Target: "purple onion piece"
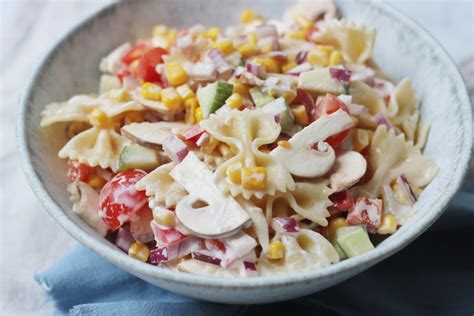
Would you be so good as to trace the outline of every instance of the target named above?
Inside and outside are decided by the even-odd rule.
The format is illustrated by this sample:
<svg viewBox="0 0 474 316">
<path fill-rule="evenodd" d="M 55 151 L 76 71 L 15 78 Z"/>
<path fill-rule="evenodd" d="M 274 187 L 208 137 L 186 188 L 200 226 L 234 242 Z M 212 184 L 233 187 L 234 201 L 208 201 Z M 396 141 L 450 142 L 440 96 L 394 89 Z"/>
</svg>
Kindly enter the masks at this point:
<svg viewBox="0 0 474 316">
<path fill-rule="evenodd" d="M 255 263 L 251 262 L 244 261 L 243 263 L 244 265 L 245 270 L 253 271 L 257 271 L 257 268 Z"/>
<path fill-rule="evenodd" d="M 413 206 L 417 201 L 417 199 L 414 193 L 411 188 L 410 184 L 409 183 L 405 176 L 402 174 L 397 178 L 396 182 L 399 188 L 403 190 L 403 191 L 406 195 Z"/>
<path fill-rule="evenodd" d="M 383 112 L 380 112 L 374 116 L 374 119 L 377 125 L 385 125 L 387 126 L 387 130 L 388 129 L 394 128 L 393 127 L 391 123 L 388 119 Z"/>
<path fill-rule="evenodd" d="M 173 162 L 178 163 L 182 161 L 187 155 L 189 152 L 189 150 L 184 142 L 181 141 L 176 135 L 172 134 L 171 134 L 164 140 L 163 145 L 163 149 L 168 155 Z"/>
<path fill-rule="evenodd" d="M 213 257 L 196 252 L 192 252 L 191 254 L 193 259 L 216 265 L 220 265 L 221 261 L 221 259 Z"/>
<path fill-rule="evenodd" d="M 162 262 L 167 262 L 168 260 L 168 247 L 164 246 L 166 247 L 162 247 L 156 248 L 150 251 L 150 262 L 153 264 L 158 264 Z"/>
<path fill-rule="evenodd" d="M 295 57 L 295 60 L 297 64 L 301 64 L 305 62 L 306 62 L 309 51 L 299 51 Z"/>
<path fill-rule="evenodd" d="M 300 231 L 295 218 L 291 217 L 276 217 L 272 219 L 271 226 L 275 231 L 275 232 L 283 234 L 292 234 L 297 233 Z"/>
<path fill-rule="evenodd" d="M 288 59 L 288 54 L 282 51 L 271 51 L 265 55 L 266 57 L 273 58 L 278 60 L 285 61 Z"/>
<path fill-rule="evenodd" d="M 331 78 L 338 81 L 345 83 L 347 83 L 350 81 L 351 77 L 351 70 L 344 68 L 331 68 L 329 69 Z"/>
<path fill-rule="evenodd" d="M 256 76 L 257 77 L 261 78 L 266 76 L 266 72 L 264 68 L 260 65 L 259 64 L 247 63 L 246 66 L 246 71 Z"/>
<path fill-rule="evenodd" d="M 300 73 L 308 71 L 313 69 L 313 66 L 310 64 L 306 62 L 295 67 L 288 71 L 288 74 L 295 75 L 299 75 Z"/>
<path fill-rule="evenodd" d="M 225 57 L 217 48 L 214 48 L 209 51 L 207 55 L 211 60 L 215 66 L 219 74 L 225 73 L 233 70 L 233 68 L 227 61 Z"/>
</svg>

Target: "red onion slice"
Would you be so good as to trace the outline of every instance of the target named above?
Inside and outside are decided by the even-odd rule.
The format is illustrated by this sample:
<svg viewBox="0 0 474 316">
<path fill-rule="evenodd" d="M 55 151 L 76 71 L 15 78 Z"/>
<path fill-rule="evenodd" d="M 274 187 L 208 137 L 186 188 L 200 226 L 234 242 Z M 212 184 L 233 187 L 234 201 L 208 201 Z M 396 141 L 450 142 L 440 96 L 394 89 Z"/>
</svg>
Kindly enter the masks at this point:
<svg viewBox="0 0 474 316">
<path fill-rule="evenodd" d="M 175 134 L 171 134 L 164 140 L 163 145 L 163 149 L 168 155 L 173 162 L 178 163 L 182 161 L 187 155 L 189 152 L 189 150 L 184 142 L 179 139 Z"/>
<path fill-rule="evenodd" d="M 409 185 L 408 181 L 404 175 L 402 174 L 397 178 L 396 182 L 399 188 L 402 189 L 405 194 L 408 198 L 408 199 L 412 206 L 417 202 L 417 199 L 411 188 L 410 183 Z"/>
<path fill-rule="evenodd" d="M 123 228 L 120 228 L 117 233 L 115 244 L 117 247 L 123 251 L 128 253 L 128 251 L 131 245 L 135 241 L 133 237 L 129 231 Z"/>
<path fill-rule="evenodd" d="M 288 71 L 288 74 L 294 75 L 298 75 L 303 72 L 309 71 L 313 69 L 313 66 L 310 64 L 306 62 L 295 67 Z"/>
<path fill-rule="evenodd" d="M 257 267 L 255 263 L 244 261 L 243 263 L 245 274 L 246 276 L 250 277 L 254 277 L 258 275 Z"/>
<path fill-rule="evenodd" d="M 233 68 L 227 61 L 225 57 L 217 48 L 214 48 L 209 51 L 207 55 L 211 60 L 215 66 L 219 74 L 222 74 L 233 70 Z"/>
<path fill-rule="evenodd" d="M 286 61 L 288 58 L 288 54 L 286 52 L 280 51 L 274 51 L 267 53 L 265 56 L 267 57 L 276 59 L 282 61 Z"/>
<path fill-rule="evenodd" d="M 380 112 L 374 116 L 374 119 L 377 125 L 386 125 L 388 129 L 394 128 L 393 127 L 391 123 L 388 119 L 383 112 Z"/>
<path fill-rule="evenodd" d="M 260 78 L 262 78 L 266 76 L 266 72 L 264 68 L 260 65 L 259 64 L 247 63 L 246 66 L 246 71 Z"/>
<path fill-rule="evenodd" d="M 297 64 L 301 64 L 305 62 L 306 62 L 309 51 L 301 51 L 297 53 L 295 57 L 295 60 Z"/>
<path fill-rule="evenodd" d="M 272 219 L 271 226 L 275 231 L 276 233 L 285 234 L 295 234 L 299 232 L 299 226 L 298 226 L 295 218 L 291 217 L 276 217 Z"/>
<path fill-rule="evenodd" d="M 203 133 L 205 133 L 205 129 L 204 131 L 199 125 L 194 125 L 183 132 L 182 135 L 186 141 L 188 141 L 196 143 Z"/>
<path fill-rule="evenodd" d="M 221 259 L 213 257 L 197 252 L 192 252 L 191 254 L 193 259 L 216 265 L 220 265 L 221 261 Z"/>
<path fill-rule="evenodd" d="M 206 132 L 203 133 L 203 135 L 202 133 L 198 139 L 197 138 L 196 145 L 200 147 L 208 141 L 209 141 L 210 137 L 210 135 Z"/>
<path fill-rule="evenodd" d="M 331 78 L 338 81 L 345 83 L 347 83 L 350 81 L 351 77 L 351 70 L 344 68 L 331 68 L 329 69 Z"/>
</svg>

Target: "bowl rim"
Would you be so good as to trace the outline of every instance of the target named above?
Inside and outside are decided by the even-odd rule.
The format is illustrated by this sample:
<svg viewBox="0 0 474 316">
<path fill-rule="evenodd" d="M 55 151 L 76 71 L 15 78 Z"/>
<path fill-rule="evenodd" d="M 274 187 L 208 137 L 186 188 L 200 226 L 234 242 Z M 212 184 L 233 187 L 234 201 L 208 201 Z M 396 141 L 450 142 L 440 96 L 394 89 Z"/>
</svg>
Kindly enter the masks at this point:
<svg viewBox="0 0 474 316">
<path fill-rule="evenodd" d="M 308 283 L 316 280 L 320 281 L 344 274 L 355 268 L 360 272 L 392 255 L 406 246 L 414 240 L 427 229 L 443 213 L 451 199 L 460 188 L 467 171 L 471 155 L 472 141 L 472 111 L 466 87 L 460 74 L 454 62 L 439 42 L 434 39 L 424 28 L 388 4 L 373 0 L 363 2 L 398 21 L 415 32 L 424 42 L 432 47 L 445 65 L 457 88 L 456 93 L 459 98 L 463 112 L 462 140 L 463 146 L 460 146 L 457 163 L 446 184 L 444 194 L 440 196 L 433 208 L 437 212 L 433 212 L 406 228 L 404 235 L 390 243 L 380 245 L 373 250 L 359 256 L 341 261 L 335 264 L 319 269 L 282 275 L 264 276 L 253 278 L 229 278 L 202 276 L 173 271 L 136 260 L 122 252 L 96 241 L 94 237 L 82 229 L 66 216 L 62 209 L 48 192 L 39 177 L 32 163 L 32 154 L 27 136 L 27 120 L 28 106 L 34 93 L 35 83 L 38 79 L 50 60 L 59 52 L 61 47 L 80 30 L 87 27 L 92 21 L 110 13 L 126 3 L 114 2 L 103 5 L 80 21 L 56 41 L 39 61 L 22 94 L 20 100 L 16 131 L 16 137 L 23 170 L 30 186 L 48 212 L 66 231 L 72 237 L 92 250 L 97 254 L 119 267 L 124 268 L 130 272 L 156 279 L 190 285 L 218 288 L 244 288 L 261 287 L 268 288 L 277 285 L 281 286 L 298 283 Z"/>
</svg>

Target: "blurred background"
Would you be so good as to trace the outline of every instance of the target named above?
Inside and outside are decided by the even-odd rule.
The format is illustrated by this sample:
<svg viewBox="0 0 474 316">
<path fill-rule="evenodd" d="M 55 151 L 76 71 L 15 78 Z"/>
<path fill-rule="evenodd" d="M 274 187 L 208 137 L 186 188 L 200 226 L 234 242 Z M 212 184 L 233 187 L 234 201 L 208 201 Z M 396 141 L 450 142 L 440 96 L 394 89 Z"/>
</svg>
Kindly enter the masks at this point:
<svg viewBox="0 0 474 316">
<path fill-rule="evenodd" d="M 51 304 L 47 301 L 42 289 L 37 285 L 33 278 L 35 272 L 44 270 L 70 249 L 76 242 L 59 227 L 41 206 L 30 189 L 22 172 L 17 152 L 15 138 L 15 126 L 17 105 L 22 90 L 36 65 L 51 45 L 57 41 L 72 26 L 110 1 L 70 0 L 43 1 L 39 0 L 25 1 L 0 0 L 0 178 L 0 315 L 51 314 L 53 310 Z M 471 100 L 474 100 L 474 0 L 447 0 L 401 1 L 391 0 L 386 1 L 416 21 L 431 33 L 446 49 L 458 65 L 464 77 L 470 91 Z M 472 167 L 469 179 L 474 179 Z"/>
</svg>

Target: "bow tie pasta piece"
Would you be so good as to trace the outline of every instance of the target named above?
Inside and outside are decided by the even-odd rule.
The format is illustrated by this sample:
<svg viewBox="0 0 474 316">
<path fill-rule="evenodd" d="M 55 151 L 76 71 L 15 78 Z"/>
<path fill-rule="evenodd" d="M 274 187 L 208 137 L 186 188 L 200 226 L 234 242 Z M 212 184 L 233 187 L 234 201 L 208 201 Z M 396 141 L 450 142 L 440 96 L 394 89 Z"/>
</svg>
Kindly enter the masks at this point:
<svg viewBox="0 0 474 316">
<path fill-rule="evenodd" d="M 76 121 L 85 122 L 89 122 L 90 114 L 97 107 L 96 98 L 91 96 L 85 95 L 77 95 L 64 102 L 55 103 L 47 104 L 45 110 L 41 112 L 42 119 L 40 125 L 42 127 L 46 127 L 59 122 L 71 122 Z"/>
<path fill-rule="evenodd" d="M 284 260 L 280 261 L 269 260 L 263 252 L 258 261 L 258 268 L 260 275 L 268 275 L 285 274 L 319 269 L 339 261 L 339 255 L 331 243 L 317 232 L 302 228 L 298 236 L 282 235 L 281 240 L 285 249 L 285 255 Z"/>
<path fill-rule="evenodd" d="M 375 90 L 365 83 L 361 81 L 352 81 L 350 84 L 350 93 L 352 97 L 352 103 L 359 104 L 365 106 L 368 110 L 371 115 L 375 115 L 380 112 L 385 113 L 387 109 L 383 99 Z M 371 122 L 370 127 L 374 127 L 376 126 L 374 122 Z"/>
<path fill-rule="evenodd" d="M 149 204 L 150 208 L 153 209 L 157 206 L 163 205 L 167 207 L 175 207 L 182 198 L 188 195 L 187 193 L 169 174 L 176 164 L 172 162 L 170 162 L 159 167 L 141 179 L 135 186 L 137 190 L 142 191 L 144 190 L 147 196 L 151 197 Z"/>
<path fill-rule="evenodd" d="M 414 189 L 420 189 L 426 186 L 436 175 L 439 169 L 431 158 L 422 155 L 420 149 L 414 146 L 412 141 L 404 141 L 404 134 L 395 135 L 394 129 L 387 130 L 386 125 L 382 125 L 377 128 L 374 134 L 370 148 L 369 158 L 368 160 L 372 168 L 375 172 L 372 178 L 367 184 L 357 187 L 357 189 L 372 197 L 379 197 L 383 184 L 390 183 L 398 177 L 403 174 Z"/>
<path fill-rule="evenodd" d="M 347 22 L 343 20 L 330 20 L 321 26 L 320 32 L 315 33 L 313 37 L 317 42 L 335 46 L 337 49 L 341 50 L 345 60 L 350 63 L 363 64 L 371 57 L 375 39 L 376 31 L 372 28 L 367 28 L 352 22 Z"/>
<path fill-rule="evenodd" d="M 273 196 L 268 197 L 266 201 L 266 213 L 267 221 L 270 222 L 272 217 L 286 217 L 292 215 L 287 212 L 291 209 L 298 214 L 325 227 L 328 223 L 326 217 L 329 217 L 330 215 L 327 209 L 333 203 L 329 200 L 329 196 L 334 192 L 328 187 L 329 181 L 324 179 L 321 179 L 310 182 L 296 182 L 294 190 L 283 193 L 280 192 Z"/>
<path fill-rule="evenodd" d="M 415 141 L 415 136 L 419 115 L 417 107 L 418 105 L 418 101 L 410 79 L 406 78 L 396 85 L 391 97 L 388 106 L 388 116 L 393 125 L 402 130 L 406 135 L 408 140 Z"/>
<path fill-rule="evenodd" d="M 235 110 L 225 115 L 212 115 L 201 123 L 202 127 L 214 138 L 228 145 L 236 154 L 217 168 L 215 175 L 217 185 L 222 192 L 230 192 L 233 197 L 242 194 L 243 198 L 250 199 L 253 195 L 261 199 L 265 194 L 274 195 L 277 191 L 282 192 L 294 188 L 294 181 L 287 169 L 282 166 L 276 159 L 259 149 L 261 146 L 270 144 L 276 141 L 280 133 L 281 128 L 275 121 L 272 115 L 259 110 L 249 110 L 239 111 Z M 245 185 L 244 176 L 235 178 L 231 176 L 234 171 L 242 175 L 249 174 L 253 171 L 260 171 L 258 175 L 263 179 L 254 179 L 255 181 L 262 180 L 254 187 Z"/>
<path fill-rule="evenodd" d="M 68 158 L 71 160 L 77 160 L 90 166 L 99 166 L 104 169 L 110 168 L 116 173 L 118 169 L 118 162 L 120 154 L 124 146 L 128 143 L 126 139 L 116 132 L 111 128 L 106 129 L 97 127 L 93 127 L 71 138 L 60 151 L 58 155 L 61 158 Z"/>
</svg>

